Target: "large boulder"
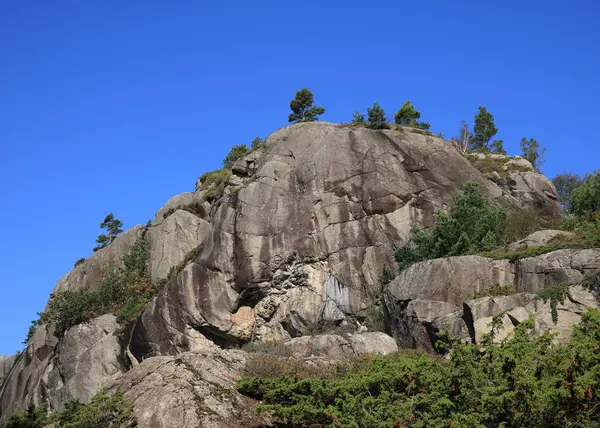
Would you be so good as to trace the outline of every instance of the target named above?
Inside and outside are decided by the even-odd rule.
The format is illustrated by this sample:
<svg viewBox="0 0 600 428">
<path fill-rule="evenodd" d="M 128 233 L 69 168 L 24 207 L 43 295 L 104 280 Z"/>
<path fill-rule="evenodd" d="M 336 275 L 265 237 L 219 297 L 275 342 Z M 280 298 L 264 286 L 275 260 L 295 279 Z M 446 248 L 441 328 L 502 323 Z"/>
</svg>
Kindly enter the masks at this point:
<svg viewBox="0 0 600 428">
<path fill-rule="evenodd" d="M 384 294 L 386 317 L 392 333 L 400 347 L 411 347 L 433 350 L 437 334 L 446 329 L 454 336 L 469 337 L 476 342 L 486 332 L 485 327 L 495 315 L 509 311 L 517 311 L 522 317 L 506 315 L 503 330 L 508 335 L 514 327 L 514 321 L 522 322 L 523 314 L 532 314 L 540 324 L 540 331 L 552 330 L 558 333 L 560 340 L 570 337 L 568 332 L 578 321 L 584 307 L 597 307 L 595 295 L 600 271 L 600 249 L 564 249 L 538 256 L 515 261 L 490 259 L 478 256 L 467 256 L 436 259 L 414 264 L 399 274 L 388 286 Z M 584 289 L 571 287 L 567 293 L 567 302 L 559 307 L 559 323 L 553 323 L 550 303 L 541 303 L 535 293 L 553 287 L 564 285 L 583 285 L 594 285 Z M 516 294 L 510 296 L 474 298 L 486 294 L 505 293 L 511 291 Z"/>
<path fill-rule="evenodd" d="M 67 402 L 74 400 L 85 402 L 114 375 L 124 370 L 121 363 L 122 354 L 118 336 L 119 328 L 114 315 L 105 315 L 69 329 L 60 342 L 54 335 L 52 329 L 40 326 L 15 364 L 15 376 L 9 376 L 0 388 L 0 419 L 16 410 L 25 408 L 30 405 L 39 406 L 46 406 L 50 409 L 56 409 Z"/>
<path fill-rule="evenodd" d="M 177 267 L 185 260 L 187 255 L 193 250 L 200 246 L 207 236 L 210 230 L 210 226 L 207 221 L 189 212 L 182 210 L 177 210 L 157 225 L 149 229 L 146 235 L 146 239 L 150 247 L 150 256 L 149 260 L 151 276 L 154 281 L 161 279 L 166 277 L 172 267 Z"/>
<path fill-rule="evenodd" d="M 237 428 L 256 426 L 265 419 L 253 416 L 251 412 L 256 403 L 252 400 L 237 393 L 236 382 L 241 375 L 246 362 L 246 353 L 239 351 L 205 350 L 196 352 L 191 352 L 178 356 L 169 356 L 149 358 L 113 382 L 109 391 L 120 389 L 126 397 L 134 402 L 134 413 L 138 428 L 221 428 Z"/>
<path fill-rule="evenodd" d="M 326 358 L 330 360 L 341 360 L 357 356 L 371 354 L 387 355 L 398 351 L 398 347 L 393 338 L 384 333 L 378 332 L 371 332 L 367 333 L 342 335 L 326 334 L 315 336 L 306 336 L 295 338 L 284 343 L 294 358 L 310 358 L 315 357 Z"/>
<path fill-rule="evenodd" d="M 558 242 L 563 242 L 572 240 L 576 238 L 575 233 L 559 230 L 541 230 L 535 232 L 520 240 L 512 243 L 508 245 L 508 251 L 515 251 L 530 248 L 543 246 Z"/>
</svg>

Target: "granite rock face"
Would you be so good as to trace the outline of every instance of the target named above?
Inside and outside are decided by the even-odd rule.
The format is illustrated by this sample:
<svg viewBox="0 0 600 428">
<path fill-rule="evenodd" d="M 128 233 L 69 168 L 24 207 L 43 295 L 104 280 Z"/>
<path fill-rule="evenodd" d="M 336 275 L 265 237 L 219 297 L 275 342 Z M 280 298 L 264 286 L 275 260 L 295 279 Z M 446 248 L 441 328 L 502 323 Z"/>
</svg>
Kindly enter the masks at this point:
<svg viewBox="0 0 600 428">
<path fill-rule="evenodd" d="M 326 321 L 337 322 L 371 305 L 372 287 L 380 276 L 383 266 L 394 266 L 393 250 L 405 241 L 413 224 L 427 227 L 432 224 L 435 211 L 446 208 L 454 191 L 467 181 L 478 181 L 489 196 L 510 207 L 540 208 L 550 212 L 561 210 L 556 200 L 542 193 L 531 199 L 540 186 L 505 190 L 486 178 L 449 144 L 440 139 L 406 131 L 351 129 L 325 123 L 306 123 L 283 128 L 270 136 L 260 154 L 252 153 L 235 164 L 222 198 L 211 204 L 209 235 L 199 248 L 198 255 L 175 280 L 171 281 L 139 319 L 134 331 L 132 351 L 138 359 L 196 349 L 207 340 L 233 345 L 251 338 L 264 340 L 296 337 L 310 324 Z M 240 310 L 244 313 L 244 327 L 239 328 Z M 255 321 L 250 320 L 250 308 Z"/>
<path fill-rule="evenodd" d="M 337 349 L 336 353 L 387 352 L 397 346 L 388 338 L 373 336 L 300 339 L 312 325 L 344 323 L 373 304 L 373 291 L 384 266 L 394 267 L 394 249 L 406 242 L 411 226 L 431 227 L 436 210 L 447 210 L 453 193 L 468 181 L 477 181 L 488 196 L 509 209 L 530 209 L 556 216 L 561 212 L 552 184 L 542 175 L 520 165 L 507 165 L 506 178 L 496 183 L 487 178 L 446 141 L 407 129 L 377 131 L 318 122 L 290 125 L 269 136 L 264 145 L 236 162 L 219 183 L 207 184 L 207 175 L 200 178 L 194 191 L 172 197 L 157 213 L 152 225 L 131 228 L 59 280 L 54 292 L 96 289 L 106 270 L 118 263 L 136 241 L 143 238 L 150 246 L 150 272 L 154 281 L 169 280 L 132 325 L 119 325 L 113 315 L 105 315 L 70 329 L 60 340 L 54 336 L 52 327 L 40 327 L 0 388 L 0 419 L 33 403 L 55 409 L 72 398 L 86 401 L 97 388 L 118 381 L 136 402 L 136 414 L 144 427 L 237 425 L 247 404 L 240 396 L 223 403 L 210 402 L 226 392 L 245 358 L 239 352 L 218 348 L 233 348 L 248 341 L 297 340 L 315 343 L 310 349 Z M 451 323 L 458 333 L 469 329 L 457 312 L 479 286 L 522 280 L 521 292 L 533 292 L 564 279 L 577 284 L 597 263 L 591 254 L 568 253 L 521 261 L 518 269 L 508 262 L 474 258 L 464 261 L 433 262 L 401 273 L 407 281 L 392 283 L 387 308 L 390 318 L 398 316 L 397 306 L 406 304 L 415 321 L 413 336 L 425 343 L 428 337 L 427 323 Z M 210 401 L 197 411 L 178 404 L 197 400 L 198 394 Z M 219 392 L 203 380 L 205 375 L 228 387 Z M 410 341 L 393 328 L 396 342 L 402 346 Z M 171 390 L 175 398 L 159 404 Z M 458 275 L 458 281 L 447 282 L 449 275 Z"/>
<path fill-rule="evenodd" d="M 4 416 L 16 410 L 25 408 L 30 405 L 39 406 L 46 406 L 51 409 L 56 409 L 65 403 L 76 399 L 85 402 L 114 375 L 124 370 L 120 361 L 122 354 L 118 336 L 120 328 L 114 315 L 107 314 L 73 327 L 66 332 L 60 341 L 55 337 L 52 329 L 40 326 L 15 364 L 13 376 L 9 376 L 0 388 L 0 407 Z"/>
<path fill-rule="evenodd" d="M 557 340 L 566 340 L 585 308 L 598 308 L 597 297 L 600 269 L 600 249 L 564 249 L 538 256 L 515 261 L 490 259 L 477 256 L 467 256 L 438 259 L 417 263 L 405 270 L 389 284 L 384 295 L 388 325 L 399 346 L 432 350 L 438 333 L 446 329 L 453 335 L 466 337 L 476 342 L 487 332 L 486 328 L 494 315 L 507 312 L 503 319 L 503 330 L 507 336 L 516 325 L 531 314 L 538 323 L 539 332 L 551 330 L 559 334 Z M 541 299 L 534 293 L 559 285 L 572 285 L 565 293 L 565 302 L 558 305 L 558 322 L 553 321 L 551 303 Z M 496 287 L 503 287 L 502 292 L 515 293 L 508 296 L 484 297 L 473 300 L 476 296 L 488 293 L 493 295 Z"/>
</svg>

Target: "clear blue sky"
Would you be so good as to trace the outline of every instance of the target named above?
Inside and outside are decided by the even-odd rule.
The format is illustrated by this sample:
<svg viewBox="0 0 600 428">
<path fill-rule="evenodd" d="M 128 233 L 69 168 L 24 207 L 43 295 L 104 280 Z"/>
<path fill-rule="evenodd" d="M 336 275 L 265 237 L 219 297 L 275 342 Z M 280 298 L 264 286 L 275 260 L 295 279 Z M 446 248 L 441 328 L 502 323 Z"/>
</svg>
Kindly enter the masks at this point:
<svg viewBox="0 0 600 428">
<path fill-rule="evenodd" d="M 509 153 L 517 153 L 521 137 L 536 137 L 548 150 L 543 170 L 550 176 L 565 170 L 581 173 L 599 168 L 600 33 L 598 1 L 378 1 L 221 1 L 3 0 L 0 4 L 0 167 L 2 243 L 0 250 L 0 356 L 20 349 L 30 321 L 41 311 L 57 280 L 71 269 L 76 259 L 90 255 L 102 218 L 111 211 L 128 227 L 146 222 L 171 195 L 192 190 L 199 174 L 217 168 L 232 145 L 246 143 L 286 125 L 290 99 L 298 88 L 309 87 L 315 94 L 316 102 L 328 109 L 322 119 L 334 122 L 349 121 L 356 108 L 364 111 L 377 100 L 390 116 L 409 98 L 436 132 L 454 136 L 463 119 L 471 121 L 479 104 L 489 107 Z"/>
</svg>

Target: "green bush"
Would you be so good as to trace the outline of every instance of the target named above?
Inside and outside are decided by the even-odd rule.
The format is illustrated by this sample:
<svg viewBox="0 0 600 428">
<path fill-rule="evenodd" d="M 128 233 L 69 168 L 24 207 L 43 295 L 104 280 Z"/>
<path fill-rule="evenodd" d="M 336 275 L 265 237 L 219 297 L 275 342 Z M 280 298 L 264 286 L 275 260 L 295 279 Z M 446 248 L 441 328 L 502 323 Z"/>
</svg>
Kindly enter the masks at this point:
<svg viewBox="0 0 600 428">
<path fill-rule="evenodd" d="M 413 227 L 409 241 L 406 245 L 398 249 L 395 256 L 399 269 L 403 270 L 415 262 L 442 257 L 472 254 L 481 251 L 488 251 L 498 247 L 502 241 L 502 225 L 505 218 L 504 212 L 489 201 L 476 183 L 469 182 L 464 187 L 462 192 L 454 195 L 449 215 L 438 211 L 434 226 L 429 230 L 422 230 L 417 227 Z"/>
<path fill-rule="evenodd" d="M 241 158 L 247 154 L 249 150 L 245 143 L 240 145 L 234 145 L 223 161 L 223 168 L 231 168 L 236 161 Z"/>
<path fill-rule="evenodd" d="M 244 376 L 238 382 L 238 388 L 242 393 L 262 401 L 255 412 L 272 415 L 274 422 L 289 426 L 371 427 L 515 427 L 539 428 L 578 427 L 595 427 L 600 425 L 600 364 L 600 311 L 592 310 L 584 315 L 570 342 L 563 346 L 553 346 L 551 333 L 537 338 L 530 334 L 535 325 L 531 318 L 516 326 L 513 336 L 498 345 L 488 340 L 480 344 L 453 342 L 448 359 L 421 354 L 410 355 L 374 356 L 353 363 L 345 371 L 338 366 L 322 376 L 298 376 L 297 371 L 279 376 Z"/>
<path fill-rule="evenodd" d="M 223 194 L 228 180 L 231 175 L 231 170 L 228 168 L 222 168 L 222 169 L 210 172 L 203 174 L 200 178 L 201 182 L 202 182 L 200 190 L 206 191 L 206 196 L 207 200 L 212 200 L 220 198 Z"/>
<path fill-rule="evenodd" d="M 95 291 L 66 291 L 58 293 L 52 297 L 45 312 L 40 314 L 39 324 L 53 324 L 55 328 L 55 334 L 60 337 L 70 328 L 96 316 L 111 312 L 118 313 L 122 319 L 129 320 L 135 319 L 158 290 L 151 280 L 147 265 L 149 254 L 148 246 L 141 238 L 132 246 L 127 254 L 123 256 L 120 266 L 109 268 L 101 280 L 99 289 Z"/>
<path fill-rule="evenodd" d="M 600 211 L 600 170 L 592 174 L 587 174 L 582 184 L 574 190 L 572 192 L 570 204 L 571 212 L 578 216 L 582 216 L 591 218 L 594 214 Z"/>
<path fill-rule="evenodd" d="M 78 402 L 70 402 L 63 408 L 58 410 L 51 415 L 47 415 L 46 409 L 42 407 L 36 409 L 32 408 L 26 411 L 16 412 L 0 425 L 0 428 L 42 428 L 48 425 L 52 425 L 57 428 L 123 428 L 136 426 L 136 420 L 132 417 L 133 407 L 132 403 L 125 399 L 122 394 L 118 391 L 111 395 L 102 390 L 92 397 L 89 404 L 82 404 Z"/>
</svg>

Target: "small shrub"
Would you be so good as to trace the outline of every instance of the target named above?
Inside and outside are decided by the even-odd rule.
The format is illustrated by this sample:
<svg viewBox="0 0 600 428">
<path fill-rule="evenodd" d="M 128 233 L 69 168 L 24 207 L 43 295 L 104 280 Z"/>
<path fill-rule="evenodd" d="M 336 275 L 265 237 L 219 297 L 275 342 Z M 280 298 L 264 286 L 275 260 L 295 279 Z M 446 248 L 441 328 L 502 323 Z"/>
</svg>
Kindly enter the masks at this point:
<svg viewBox="0 0 600 428">
<path fill-rule="evenodd" d="M 353 113 L 353 119 L 351 123 L 353 125 L 364 125 L 365 123 L 365 118 L 364 114 L 361 114 L 358 110 Z"/>
<path fill-rule="evenodd" d="M 254 341 L 246 344 L 242 346 L 242 350 L 248 353 L 257 354 L 265 354 L 273 356 L 286 357 L 291 357 L 291 348 L 285 345 L 284 341 Z"/>
<path fill-rule="evenodd" d="M 85 258 L 81 258 L 75 262 L 74 265 L 75 268 L 85 262 L 86 259 Z"/>
<path fill-rule="evenodd" d="M 128 253 L 123 256 L 120 266 L 109 268 L 101 280 L 99 291 L 67 291 L 58 293 L 52 297 L 46 310 L 40 314 L 39 324 L 53 324 L 55 328 L 55 334 L 60 337 L 70 328 L 96 316 L 111 312 L 119 313 L 122 319 L 130 320 L 135 319 L 158 290 L 151 280 L 147 265 L 149 254 L 148 244 L 140 238 L 130 249 Z"/>
<path fill-rule="evenodd" d="M 564 304 L 564 298 L 569 285 L 563 284 L 557 284 L 548 288 L 538 291 L 537 294 L 544 302 L 550 301 L 552 319 L 554 324 L 556 324 L 558 320 L 558 314 L 557 307 L 558 303 Z"/>
<path fill-rule="evenodd" d="M 363 319 L 363 322 L 368 331 L 375 332 L 386 332 L 385 319 L 383 309 L 381 305 L 375 305 L 366 309 L 360 314 Z"/>
<path fill-rule="evenodd" d="M 231 168 L 236 161 L 241 158 L 247 154 L 249 150 L 245 143 L 240 145 L 234 145 L 223 161 L 223 168 Z"/>
<path fill-rule="evenodd" d="M 263 147 L 266 141 L 260 138 L 261 137 L 257 137 L 253 139 L 251 143 L 251 148 L 252 150 L 256 150 Z"/>
<path fill-rule="evenodd" d="M 27 346 L 29 342 L 37 330 L 39 326 L 40 322 L 39 318 L 38 320 L 32 320 L 27 333 L 26 337 L 22 343 L 22 344 Z"/>
<path fill-rule="evenodd" d="M 472 299 L 477 299 L 486 297 L 509 296 L 516 293 L 516 289 L 511 285 L 502 285 L 496 284 L 498 285 L 492 285 L 490 286 L 475 292 Z"/>
<path fill-rule="evenodd" d="M 62 408 L 49 415 L 44 407 L 35 408 L 31 407 L 26 411 L 15 412 L 1 424 L 0 428 L 42 428 L 48 426 L 54 426 L 58 428 L 127 428 L 136 426 L 136 422 L 132 415 L 133 409 L 133 404 L 124 398 L 120 391 L 110 395 L 101 390 L 92 397 L 89 404 L 83 404 L 76 401 L 68 403 Z"/>
<path fill-rule="evenodd" d="M 502 260 L 507 259 L 512 262 L 522 259 L 539 256 L 551 252 L 572 247 L 567 244 L 552 244 L 538 247 L 531 247 L 526 249 L 514 251 L 496 250 L 488 252 L 483 252 L 478 255 L 496 260 Z"/>
<path fill-rule="evenodd" d="M 507 214 L 502 226 L 502 230 L 503 240 L 506 245 L 522 239 L 537 231 L 548 228 L 551 224 L 551 220 L 544 217 L 532 210 L 518 210 Z"/>
<path fill-rule="evenodd" d="M 327 334 L 343 335 L 347 334 L 356 333 L 357 327 L 351 323 L 346 321 L 341 323 L 337 322 L 329 321 L 322 321 L 316 323 L 310 324 L 304 327 L 302 331 L 302 336 L 314 336 L 318 335 Z"/>
<path fill-rule="evenodd" d="M 204 175 L 200 178 L 202 182 L 201 190 L 206 191 L 206 196 L 207 200 L 214 200 L 220 198 L 223 194 L 228 180 L 231 175 L 231 170 L 228 168 L 224 168 L 219 170 L 203 174 Z"/>
</svg>

